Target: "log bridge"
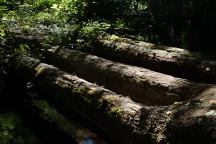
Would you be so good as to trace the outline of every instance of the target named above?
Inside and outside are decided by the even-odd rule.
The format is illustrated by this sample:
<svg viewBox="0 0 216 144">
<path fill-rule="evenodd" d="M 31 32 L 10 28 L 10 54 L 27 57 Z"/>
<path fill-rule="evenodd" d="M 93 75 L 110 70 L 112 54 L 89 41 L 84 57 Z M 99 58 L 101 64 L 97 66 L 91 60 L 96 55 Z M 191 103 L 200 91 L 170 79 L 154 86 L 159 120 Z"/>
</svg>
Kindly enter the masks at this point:
<svg viewBox="0 0 216 144">
<path fill-rule="evenodd" d="M 91 45 L 95 47 L 84 49 L 93 54 L 85 53 L 80 51 L 61 48 L 51 48 L 45 53 L 45 57 L 42 61 L 28 56 L 19 56 L 13 61 L 15 71 L 25 79 L 32 82 L 43 95 L 46 100 L 62 111 L 67 111 L 67 113 L 75 113 L 111 137 L 117 143 L 131 144 L 166 143 L 178 144 L 187 143 L 216 143 L 216 79 L 216 62 L 199 56 L 195 53 L 189 51 L 176 48 L 168 48 L 142 42 L 136 42 L 131 40 L 112 37 L 96 41 Z"/>
</svg>

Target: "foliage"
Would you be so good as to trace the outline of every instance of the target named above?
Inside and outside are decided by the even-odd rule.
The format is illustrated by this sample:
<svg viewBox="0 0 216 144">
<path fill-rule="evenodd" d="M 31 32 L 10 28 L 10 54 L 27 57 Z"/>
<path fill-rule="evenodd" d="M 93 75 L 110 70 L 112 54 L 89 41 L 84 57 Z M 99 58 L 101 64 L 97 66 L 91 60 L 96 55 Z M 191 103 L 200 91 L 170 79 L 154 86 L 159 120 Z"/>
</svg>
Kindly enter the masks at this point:
<svg viewBox="0 0 216 144">
<path fill-rule="evenodd" d="M 125 22 L 121 19 L 117 19 L 114 25 L 116 25 L 114 26 L 120 29 L 125 29 L 123 28 L 127 27 Z"/>
<path fill-rule="evenodd" d="M 28 0 L 19 1 L 20 4 L 16 6 L 16 9 L 12 9 L 2 8 L 3 13 L 2 16 L 2 23 L 6 26 L 9 31 L 17 31 L 21 30 L 23 33 L 37 35 L 37 37 L 44 37 L 44 45 L 58 45 L 68 47 L 72 47 L 72 45 L 87 43 L 92 39 L 107 32 L 128 36 L 126 35 L 134 35 L 134 39 L 139 39 L 156 42 L 157 36 L 153 35 L 154 29 L 149 26 L 153 26 L 150 18 L 146 16 L 139 15 L 140 13 L 148 11 L 146 3 L 147 4 L 146 0 L 114 0 L 53 0 L 34 0 L 36 1 Z M 15 51 L 26 53 L 27 52 L 18 46 L 19 49 Z M 138 13 L 138 17 L 132 15 L 137 15 Z M 2 31 L 2 37 L 2 38 L 4 34 Z"/>
<path fill-rule="evenodd" d="M 0 43 L 2 39 L 3 40 L 5 36 L 5 32 L 3 26 L 0 25 Z"/>
<path fill-rule="evenodd" d="M 0 6 L 0 18 L 3 16 L 4 12 L 5 12 L 9 9 L 5 6 Z"/>
<path fill-rule="evenodd" d="M 17 54 L 28 55 L 30 51 L 30 47 L 26 44 L 20 44 L 18 48 L 15 49 L 15 54 Z"/>
<path fill-rule="evenodd" d="M 64 22 L 68 21 L 72 19 L 73 20 L 79 20 L 83 17 L 84 17 L 85 12 L 86 2 L 85 0 L 37 0 L 33 3 L 28 3 L 31 4 L 34 8 L 34 9 L 40 13 L 44 12 L 48 13 L 55 19 L 63 20 Z"/>
<path fill-rule="evenodd" d="M 34 0 L 33 7 L 35 7 L 37 10 L 42 11 L 43 11 L 43 10 L 51 8 L 52 5 L 54 5 L 52 4 L 56 2 L 56 0 L 36 0 L 35 2 Z"/>
<path fill-rule="evenodd" d="M 95 38 L 99 36 L 99 35 L 103 35 L 111 26 L 111 24 L 104 22 L 92 21 L 88 21 L 90 22 L 84 22 L 82 26 L 74 24 L 75 25 L 69 25 L 59 26 L 55 24 L 49 26 L 49 30 L 48 34 L 45 39 L 45 43 L 44 41 L 45 46 L 54 45 L 59 45 L 59 46 L 72 48 L 74 46 L 72 45 L 79 44 L 88 43 L 90 40 Z"/>
<path fill-rule="evenodd" d="M 55 23 L 54 25 L 50 25 L 49 27 L 49 31 L 47 36 L 46 37 L 44 42 L 44 46 L 55 45 L 59 45 L 63 47 L 68 47 L 72 45 L 75 41 L 76 38 L 75 37 L 76 34 L 75 34 L 78 29 L 79 29 L 78 25 L 64 25 L 64 28 L 62 25 L 61 27 L 56 25 Z"/>
<path fill-rule="evenodd" d="M 60 14 L 60 16 L 63 12 L 64 16 L 67 15 L 70 17 L 68 18 L 73 18 L 73 17 L 77 19 L 81 19 L 84 16 L 85 12 L 86 3 L 85 0 L 61 0 L 63 1 L 59 4 L 58 8 L 60 9 L 58 10 L 62 12 L 58 14 Z"/>
<path fill-rule="evenodd" d="M 105 22 L 101 22 L 101 23 L 97 21 L 89 21 L 91 22 L 84 23 L 84 24 L 81 30 L 80 31 L 80 37 L 87 38 L 97 37 L 97 36 L 102 34 L 106 32 L 106 30 L 110 28 L 111 25 Z"/>
<path fill-rule="evenodd" d="M 55 17 L 53 17 L 50 13 L 46 12 L 40 12 L 36 14 L 34 20 L 37 21 L 37 22 L 45 25 L 49 25 L 55 23 L 57 21 Z"/>
</svg>

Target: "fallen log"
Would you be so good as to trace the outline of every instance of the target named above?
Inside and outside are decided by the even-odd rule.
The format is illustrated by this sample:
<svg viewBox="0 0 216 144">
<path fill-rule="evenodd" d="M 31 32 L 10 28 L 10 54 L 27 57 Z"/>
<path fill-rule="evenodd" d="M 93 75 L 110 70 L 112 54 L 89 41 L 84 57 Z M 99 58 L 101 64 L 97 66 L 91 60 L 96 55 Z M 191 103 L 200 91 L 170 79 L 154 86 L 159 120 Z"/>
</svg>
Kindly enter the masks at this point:
<svg viewBox="0 0 216 144">
<path fill-rule="evenodd" d="M 146 69 L 134 66 L 127 65 L 115 62 L 101 58 L 96 56 L 83 53 L 78 51 L 60 48 L 53 48 L 48 51 L 46 58 L 46 62 L 50 63 L 68 72 L 73 73 L 77 75 L 82 78 L 94 83 L 94 82 L 109 89 L 121 94 L 125 95 L 129 95 L 132 100 L 145 104 L 156 105 L 166 105 L 171 104 L 177 101 L 182 101 L 197 95 L 198 91 L 193 91 L 198 89 L 202 90 L 206 86 L 196 83 L 190 81 L 156 72 Z"/>
<path fill-rule="evenodd" d="M 94 41 L 88 46 L 81 50 L 89 52 L 105 58 L 134 65 L 140 66 L 156 71 L 168 74 L 175 76 L 184 78 L 195 81 L 210 83 L 216 83 L 216 63 L 215 58 L 210 58 L 207 56 L 203 56 L 199 53 L 194 52 L 187 50 L 173 47 L 163 46 L 153 44 L 140 41 L 135 41 L 130 39 L 118 37 L 119 36 L 110 35 L 103 38 Z"/>
<path fill-rule="evenodd" d="M 96 40 L 92 40 L 92 42 L 87 45 L 81 46 L 80 51 L 87 52 L 109 59 L 121 62 L 128 64 L 135 65 L 150 69 L 159 72 L 171 75 L 188 79 L 194 81 L 216 84 L 216 60 L 215 56 L 211 56 L 203 55 L 200 53 L 174 47 L 163 46 L 154 44 L 148 43 L 141 41 L 132 40 L 127 38 L 122 38 L 115 35 L 107 35 L 106 37 L 100 38 Z M 11 41 L 13 41 L 12 45 L 23 42 L 28 43 L 34 47 L 33 51 L 38 55 L 40 55 L 44 49 L 42 47 L 43 39 L 38 37 L 34 35 L 30 36 L 24 36 L 17 32 L 12 32 L 14 35 L 14 39 L 9 39 L 8 41 L 11 45 Z"/>
<path fill-rule="evenodd" d="M 211 85 L 201 92 L 194 98 L 186 101 L 173 104 L 169 106 L 145 106 L 134 102 L 127 97 L 122 96 L 103 88 L 60 70 L 54 66 L 48 65 L 32 58 L 26 57 L 20 57 L 15 62 L 15 70 L 25 78 L 33 82 L 41 92 L 45 93 L 46 99 L 67 112 L 74 111 L 90 122 L 97 126 L 112 137 L 124 144 L 159 143 L 216 143 L 216 85 Z"/>
</svg>

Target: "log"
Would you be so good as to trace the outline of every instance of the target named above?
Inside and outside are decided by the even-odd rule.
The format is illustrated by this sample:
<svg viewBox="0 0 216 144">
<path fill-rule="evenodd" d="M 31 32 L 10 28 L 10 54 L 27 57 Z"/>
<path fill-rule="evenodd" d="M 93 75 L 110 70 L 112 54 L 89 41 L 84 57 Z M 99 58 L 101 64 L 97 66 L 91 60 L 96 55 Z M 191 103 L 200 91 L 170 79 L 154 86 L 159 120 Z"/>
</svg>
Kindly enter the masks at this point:
<svg viewBox="0 0 216 144">
<path fill-rule="evenodd" d="M 193 81 L 209 83 L 216 84 L 216 60 L 215 56 L 204 55 L 200 53 L 178 48 L 174 47 L 164 46 L 154 44 L 141 41 L 132 40 L 127 38 L 122 38 L 115 35 L 108 35 L 93 41 L 87 45 L 82 45 L 81 48 L 76 48 L 79 50 L 84 52 L 88 52 L 111 60 L 122 62 L 128 64 L 139 66 L 155 71 L 175 76 L 176 77 L 180 77 L 188 79 Z M 13 32 L 15 39 L 8 40 L 10 46 L 12 40 L 14 45 L 18 43 L 23 42 L 35 45 L 34 48 L 34 54 L 40 55 L 42 53 L 40 49 L 44 46 L 42 46 L 43 40 L 34 35 L 30 36 L 24 36 L 19 33 Z"/>
<path fill-rule="evenodd" d="M 187 50 L 173 47 L 163 46 L 153 44 L 140 41 L 135 41 L 130 39 L 124 38 L 119 37 L 114 35 L 109 35 L 103 38 L 100 38 L 91 43 L 91 45 L 84 48 L 82 50 L 92 53 L 105 58 L 133 65 L 144 67 L 155 71 L 164 73 L 179 77 L 185 78 L 190 80 L 195 81 L 210 83 L 216 83 L 216 63 L 215 58 L 208 58 L 211 56 L 205 56 L 199 53 L 194 52 Z"/>
<path fill-rule="evenodd" d="M 153 105 L 166 105 L 171 104 L 177 101 L 182 101 L 197 95 L 198 91 L 194 91 L 194 89 L 198 89 L 202 90 L 205 86 L 201 84 L 195 83 L 184 79 L 178 78 L 149 70 L 142 68 L 123 64 L 104 59 L 96 56 L 83 53 L 78 51 L 60 48 L 53 48 L 48 51 L 46 58 L 46 62 L 50 63 L 70 73 L 74 73 L 80 77 L 94 83 L 94 82 L 120 94 L 127 95 L 133 100 L 144 104 Z"/>
<path fill-rule="evenodd" d="M 74 111 L 90 122 L 97 126 L 112 137 L 124 144 L 159 143 L 186 143 L 211 143 L 216 143 L 216 85 L 210 85 L 204 90 L 198 94 L 195 98 L 182 102 L 167 106 L 147 106 L 139 104 L 131 100 L 130 98 L 119 95 L 111 91 L 88 82 L 75 76 L 60 70 L 53 66 L 41 62 L 32 58 L 26 57 L 19 57 L 15 62 L 15 71 L 25 78 L 32 81 L 36 85 L 38 89 L 45 94 L 44 97 L 55 106 L 60 108 L 67 112 Z"/>
</svg>

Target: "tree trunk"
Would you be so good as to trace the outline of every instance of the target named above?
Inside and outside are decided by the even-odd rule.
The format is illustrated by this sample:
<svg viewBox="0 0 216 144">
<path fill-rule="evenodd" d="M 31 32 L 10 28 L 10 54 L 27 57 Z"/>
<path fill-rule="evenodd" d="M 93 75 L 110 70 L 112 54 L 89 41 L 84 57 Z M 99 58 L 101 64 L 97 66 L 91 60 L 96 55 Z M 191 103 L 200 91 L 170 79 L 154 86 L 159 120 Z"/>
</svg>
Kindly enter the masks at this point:
<svg viewBox="0 0 216 144">
<path fill-rule="evenodd" d="M 193 90 L 199 88 L 201 91 L 205 86 L 183 79 L 177 78 L 167 75 L 142 68 L 123 64 L 111 61 L 92 55 L 90 55 L 73 50 L 59 48 L 57 49 L 54 48 L 49 50 L 46 57 L 46 61 L 62 69 L 75 74 L 82 78 L 92 82 L 96 82 L 98 84 L 116 92 L 125 95 L 129 95 L 134 101 L 139 102 L 144 104 L 159 105 L 166 105 L 171 104 L 177 101 L 181 101 L 192 97 L 197 95 L 197 91 Z"/>
<path fill-rule="evenodd" d="M 141 66 L 153 70 L 180 77 L 189 79 L 195 81 L 205 82 L 210 83 L 216 83 L 216 63 L 215 58 L 210 58 L 206 56 L 202 56 L 201 54 L 182 49 L 171 47 L 155 45 L 156 44 L 147 43 L 139 41 L 134 41 L 130 39 L 122 38 L 111 35 L 113 36 L 108 36 L 102 39 L 100 39 L 92 43 L 91 47 L 86 48 L 85 50 L 106 58 L 130 64 L 135 65 Z"/>
<path fill-rule="evenodd" d="M 21 57 L 15 61 L 15 68 L 17 72 L 27 79 L 33 82 L 41 92 L 45 93 L 45 97 L 56 106 L 68 112 L 74 111 L 116 139 L 125 144 L 146 143 L 216 143 L 216 113 L 215 109 L 216 93 L 216 85 L 211 85 L 207 88 L 198 94 L 196 98 L 183 102 L 176 103 L 169 106 L 145 106 L 134 102 L 127 97 L 124 97 L 108 90 L 86 81 L 77 77 L 64 72 L 53 66 L 46 64 L 32 58 L 26 57 Z"/>
</svg>

